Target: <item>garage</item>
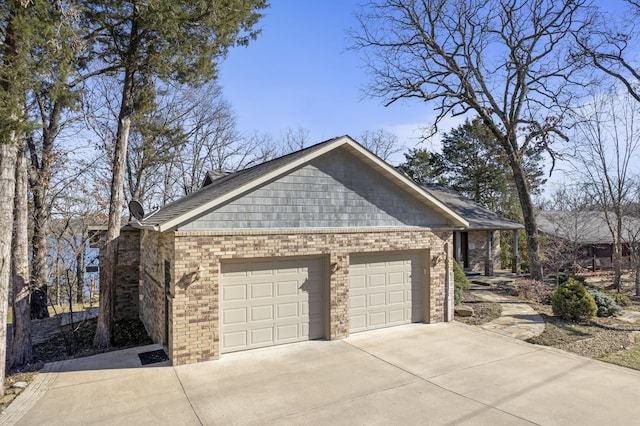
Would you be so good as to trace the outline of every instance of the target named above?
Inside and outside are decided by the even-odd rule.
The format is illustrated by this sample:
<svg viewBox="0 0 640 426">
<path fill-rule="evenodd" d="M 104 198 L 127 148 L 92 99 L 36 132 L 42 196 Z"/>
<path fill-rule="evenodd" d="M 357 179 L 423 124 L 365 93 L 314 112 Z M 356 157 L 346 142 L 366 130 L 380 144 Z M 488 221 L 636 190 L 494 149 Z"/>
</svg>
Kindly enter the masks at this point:
<svg viewBox="0 0 640 426">
<path fill-rule="evenodd" d="M 221 323 L 220 327 L 221 345 L 221 352 L 225 353 L 320 338 L 324 338 L 322 311 L 322 258 L 293 258 L 291 259 L 264 259 L 222 263 L 221 268 Z"/>
<path fill-rule="evenodd" d="M 350 256 L 349 279 L 349 307 L 350 329 L 351 333 L 423 321 L 422 298 L 423 270 L 423 252 L 404 252 L 402 253 L 380 253 Z"/>
</svg>

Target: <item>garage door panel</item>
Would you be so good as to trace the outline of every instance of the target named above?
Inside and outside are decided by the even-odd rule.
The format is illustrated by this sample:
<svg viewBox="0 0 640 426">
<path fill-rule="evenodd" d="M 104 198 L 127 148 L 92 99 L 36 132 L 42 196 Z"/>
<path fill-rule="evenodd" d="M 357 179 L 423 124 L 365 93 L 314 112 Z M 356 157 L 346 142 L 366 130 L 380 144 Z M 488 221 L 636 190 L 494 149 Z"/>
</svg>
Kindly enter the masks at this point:
<svg viewBox="0 0 640 426">
<path fill-rule="evenodd" d="M 273 329 L 270 327 L 266 327 L 264 328 L 260 328 L 251 330 L 251 342 L 249 342 L 249 345 L 262 345 L 266 343 L 269 343 L 273 341 Z"/>
<path fill-rule="evenodd" d="M 247 321 L 247 308 L 238 308 L 236 309 L 230 309 L 225 311 L 223 315 L 223 324 L 227 325 L 240 324 L 245 324 Z"/>
<path fill-rule="evenodd" d="M 403 290 L 398 290 L 396 291 L 392 291 L 388 292 L 388 302 L 390 305 L 393 304 L 403 304 L 408 299 L 410 302 L 411 298 L 406 298 L 405 295 L 405 291 Z"/>
<path fill-rule="evenodd" d="M 278 341 L 285 342 L 298 341 L 301 333 L 298 324 L 290 324 L 277 327 L 277 333 Z"/>
<path fill-rule="evenodd" d="M 298 295 L 298 289 L 299 285 L 298 281 L 287 281 L 283 282 L 278 282 L 277 287 L 277 295 L 281 296 Z"/>
<path fill-rule="evenodd" d="M 274 319 L 273 310 L 273 305 L 268 305 L 266 306 L 259 306 L 251 308 L 251 321 L 255 322 L 258 321 L 269 321 Z"/>
<path fill-rule="evenodd" d="M 277 319 L 286 319 L 299 316 L 299 307 L 298 303 L 282 303 L 277 305 L 277 310 L 278 314 Z"/>
<path fill-rule="evenodd" d="M 369 297 L 369 302 L 368 306 L 373 307 L 386 305 L 386 294 L 384 293 L 378 293 L 376 294 L 370 294 Z"/>
<path fill-rule="evenodd" d="M 247 346 L 248 342 L 247 337 L 248 332 L 244 331 L 240 331 L 238 332 L 230 332 L 225 334 L 223 341 L 223 347 L 229 349 Z"/>
<path fill-rule="evenodd" d="M 377 273 L 373 274 L 369 274 L 368 277 L 368 287 L 383 287 L 385 286 L 387 282 L 387 278 L 385 274 L 383 273 Z"/>
<path fill-rule="evenodd" d="M 243 263 L 223 263 L 221 267 L 221 308 L 222 314 L 221 328 L 222 352 L 229 352 L 323 337 L 322 304 L 322 259 L 297 259 L 276 259 L 265 261 L 250 261 Z"/>
<path fill-rule="evenodd" d="M 350 309 L 365 308 L 367 305 L 366 301 L 367 297 L 366 295 L 359 295 L 357 296 L 351 296 L 350 299 Z"/>
<path fill-rule="evenodd" d="M 402 285 L 407 281 L 407 277 L 403 271 L 400 271 L 396 272 L 390 272 L 388 275 L 388 280 L 387 284 L 390 285 Z"/>
<path fill-rule="evenodd" d="M 252 299 L 265 298 L 269 298 L 273 297 L 273 283 L 269 282 L 267 283 L 255 284 L 251 285 L 251 295 Z"/>
<path fill-rule="evenodd" d="M 270 262 L 257 262 L 252 265 L 252 269 L 247 274 L 255 277 L 262 276 L 270 276 L 274 275 L 275 271 L 270 267 L 272 266 Z"/>
<path fill-rule="evenodd" d="M 362 289 L 366 288 L 366 277 L 362 276 L 355 276 L 357 277 L 352 277 L 350 280 L 350 292 L 352 292 L 355 290 Z"/>
<path fill-rule="evenodd" d="M 392 310 L 388 311 L 388 320 L 389 324 L 400 324 L 404 323 L 405 319 L 406 318 L 407 318 L 405 309 L 401 308 L 402 309 Z"/>
<path fill-rule="evenodd" d="M 386 312 L 373 312 L 369 314 L 369 325 L 374 326 L 381 326 L 386 325 L 387 322 L 386 317 Z"/>
<path fill-rule="evenodd" d="M 355 332 L 384 327 L 422 321 L 422 308 L 421 304 L 422 284 L 422 260 L 423 254 L 419 252 L 391 252 L 362 255 L 351 255 L 349 269 L 350 279 L 349 299 L 350 331 Z"/>
<path fill-rule="evenodd" d="M 350 318 L 350 328 L 353 330 L 365 330 L 368 322 L 367 319 L 367 314 L 365 313 L 361 313 L 363 314 L 355 315 L 351 315 Z"/>
<path fill-rule="evenodd" d="M 227 301 L 242 300 L 246 299 L 246 285 L 235 285 L 233 286 L 225 287 L 223 291 L 223 299 Z"/>
</svg>

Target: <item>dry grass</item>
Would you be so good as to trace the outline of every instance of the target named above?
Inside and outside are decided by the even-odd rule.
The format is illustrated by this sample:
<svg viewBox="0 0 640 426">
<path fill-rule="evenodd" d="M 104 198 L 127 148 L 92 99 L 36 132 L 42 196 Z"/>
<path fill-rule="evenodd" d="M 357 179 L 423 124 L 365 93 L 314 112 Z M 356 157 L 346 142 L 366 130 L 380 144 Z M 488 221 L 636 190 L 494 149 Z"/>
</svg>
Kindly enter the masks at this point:
<svg viewBox="0 0 640 426">
<path fill-rule="evenodd" d="M 610 354 L 605 355 L 600 358 L 604 361 L 619 365 L 624 366 L 638 370 L 640 370 L 640 337 L 636 335 L 634 340 L 635 344 L 631 347 L 629 349 Z"/>
<path fill-rule="evenodd" d="M 50 316 L 54 316 L 59 314 L 71 312 L 68 304 L 65 305 L 52 305 L 48 306 L 48 311 Z M 98 307 L 98 303 L 90 304 L 87 303 L 83 304 L 73 304 L 73 312 L 79 312 L 92 307 Z M 12 308 L 10 305 L 7 312 L 7 324 L 12 324 L 13 320 L 13 313 Z"/>
</svg>

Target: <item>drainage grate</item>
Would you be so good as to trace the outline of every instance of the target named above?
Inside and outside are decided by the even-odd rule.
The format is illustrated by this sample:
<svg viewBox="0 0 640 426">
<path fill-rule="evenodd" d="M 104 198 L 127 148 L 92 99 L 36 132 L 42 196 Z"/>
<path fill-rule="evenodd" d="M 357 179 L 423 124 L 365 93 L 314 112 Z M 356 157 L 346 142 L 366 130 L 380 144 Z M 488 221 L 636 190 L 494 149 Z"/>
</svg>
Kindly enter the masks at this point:
<svg viewBox="0 0 640 426">
<path fill-rule="evenodd" d="M 163 349 L 148 352 L 140 353 L 138 355 L 140 359 L 142 365 L 146 365 L 170 360 L 167 355 Z"/>
</svg>

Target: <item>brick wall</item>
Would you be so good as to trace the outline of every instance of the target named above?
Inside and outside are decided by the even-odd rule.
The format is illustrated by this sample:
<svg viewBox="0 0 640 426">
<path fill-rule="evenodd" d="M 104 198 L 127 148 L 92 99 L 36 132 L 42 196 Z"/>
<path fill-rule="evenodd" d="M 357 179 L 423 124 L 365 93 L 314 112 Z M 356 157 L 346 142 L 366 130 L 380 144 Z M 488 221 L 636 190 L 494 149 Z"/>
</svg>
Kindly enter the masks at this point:
<svg viewBox="0 0 640 426">
<path fill-rule="evenodd" d="M 158 343 L 166 343 L 165 338 L 165 279 L 173 277 L 173 233 L 162 234 L 154 231 L 144 230 L 141 237 L 139 277 L 140 275 L 139 316 L 151 338 Z"/>
<path fill-rule="evenodd" d="M 172 268 L 169 342 L 169 355 L 175 366 L 219 358 L 219 291 L 220 263 L 226 259 L 316 255 L 329 255 L 330 263 L 342 266 L 329 275 L 329 303 L 328 334 L 330 339 L 342 339 L 349 335 L 349 300 L 348 281 L 350 253 L 413 250 L 424 250 L 429 284 L 424 322 L 438 322 L 450 320 L 451 314 L 447 297 L 451 292 L 450 231 L 433 232 L 424 228 L 402 230 L 395 229 L 313 230 L 280 231 L 208 232 L 176 232 L 172 234 L 174 254 Z M 160 276 L 155 259 L 165 258 L 172 252 L 171 248 L 162 250 L 164 236 L 146 231 L 142 241 L 143 253 L 141 267 L 142 275 L 156 278 L 141 278 L 141 316 L 156 341 L 160 341 L 156 332 L 158 319 L 164 315 L 164 306 L 154 294 L 154 281 Z M 202 271 L 200 279 L 195 280 L 199 267 Z"/>
<path fill-rule="evenodd" d="M 468 234 L 468 241 L 469 247 L 468 251 L 469 261 L 469 268 L 473 271 L 485 273 L 485 261 L 487 258 L 487 231 L 470 231 Z M 492 242 L 493 261 L 494 269 L 500 269 L 501 265 L 500 239 L 500 235 L 499 231 L 493 231 L 493 244 Z M 471 249 L 472 243 L 476 247 Z"/>
<path fill-rule="evenodd" d="M 140 231 L 135 229 L 122 229 L 118 242 L 118 254 L 115 289 L 114 312 L 114 320 L 129 319 L 136 319 L 139 315 L 139 307 L 138 303 L 139 295 L 139 272 L 140 250 Z"/>
</svg>

